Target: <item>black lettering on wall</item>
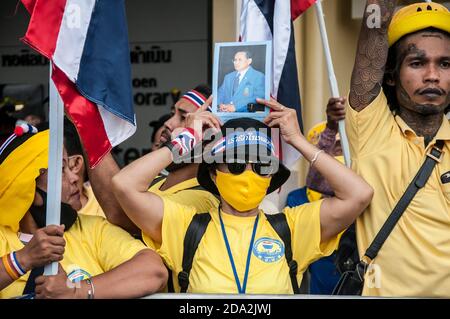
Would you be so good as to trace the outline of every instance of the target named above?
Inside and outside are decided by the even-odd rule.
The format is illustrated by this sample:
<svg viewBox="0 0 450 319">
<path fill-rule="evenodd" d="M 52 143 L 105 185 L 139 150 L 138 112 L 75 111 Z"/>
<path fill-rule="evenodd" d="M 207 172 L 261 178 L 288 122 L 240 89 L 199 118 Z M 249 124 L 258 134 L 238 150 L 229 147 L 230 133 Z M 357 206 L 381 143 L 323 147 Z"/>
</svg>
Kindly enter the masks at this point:
<svg viewBox="0 0 450 319">
<path fill-rule="evenodd" d="M 39 54 L 32 53 L 27 49 L 23 49 L 17 54 L 1 54 L 1 63 L 2 67 L 19 67 L 40 66 L 44 66 L 49 64 L 49 61 L 43 56 Z"/>
<path fill-rule="evenodd" d="M 133 50 L 132 49 L 130 53 L 131 63 L 133 64 L 166 63 L 172 63 L 172 50 L 168 49 L 169 50 L 164 50 L 159 46 L 153 45 L 147 50 L 143 49 L 139 46 L 136 45 Z"/>
</svg>

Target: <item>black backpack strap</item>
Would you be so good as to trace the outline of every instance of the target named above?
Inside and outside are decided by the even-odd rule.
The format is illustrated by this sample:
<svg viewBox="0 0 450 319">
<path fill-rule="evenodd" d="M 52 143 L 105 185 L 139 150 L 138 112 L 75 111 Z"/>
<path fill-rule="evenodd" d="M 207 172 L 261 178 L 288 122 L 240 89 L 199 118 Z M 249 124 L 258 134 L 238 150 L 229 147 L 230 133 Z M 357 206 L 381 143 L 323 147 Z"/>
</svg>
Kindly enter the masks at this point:
<svg viewBox="0 0 450 319">
<path fill-rule="evenodd" d="M 197 190 L 208 191 L 205 188 L 200 185 L 196 185 L 198 186 L 195 186 L 181 190 L 179 191 L 190 190 Z"/>
<path fill-rule="evenodd" d="M 442 153 L 442 149 L 445 141 L 439 140 L 431 149 L 426 158 L 423 164 L 414 178 L 411 182 L 384 224 L 367 250 L 365 256 L 372 260 L 376 257 L 379 251 L 390 234 L 406 209 L 418 191 L 425 186 L 435 166 L 440 160 Z"/>
<path fill-rule="evenodd" d="M 32 269 L 29 276 L 24 289 L 23 291 L 23 295 L 34 294 L 35 292 L 35 282 L 36 278 L 44 274 L 44 266 L 41 267 L 39 267 Z"/>
<path fill-rule="evenodd" d="M 182 265 L 182 271 L 178 275 L 178 280 L 180 288 L 180 293 L 186 293 L 187 289 L 189 285 L 189 277 L 192 266 L 194 255 L 211 219 L 211 215 L 208 213 L 204 213 L 200 214 L 195 214 L 186 232 L 184 239 L 184 245 Z"/>
<path fill-rule="evenodd" d="M 161 181 L 167 178 L 165 177 L 167 176 L 160 175 L 162 176 L 158 176 L 150 183 L 149 188 Z"/>
<path fill-rule="evenodd" d="M 285 257 L 289 267 L 289 273 L 291 281 L 294 294 L 300 294 L 297 278 L 298 267 L 297 263 L 293 258 L 292 248 L 291 241 L 291 234 L 289 226 L 287 222 L 286 215 L 283 213 L 276 214 L 265 214 L 267 219 L 273 228 L 284 243 L 285 249 Z"/>
</svg>

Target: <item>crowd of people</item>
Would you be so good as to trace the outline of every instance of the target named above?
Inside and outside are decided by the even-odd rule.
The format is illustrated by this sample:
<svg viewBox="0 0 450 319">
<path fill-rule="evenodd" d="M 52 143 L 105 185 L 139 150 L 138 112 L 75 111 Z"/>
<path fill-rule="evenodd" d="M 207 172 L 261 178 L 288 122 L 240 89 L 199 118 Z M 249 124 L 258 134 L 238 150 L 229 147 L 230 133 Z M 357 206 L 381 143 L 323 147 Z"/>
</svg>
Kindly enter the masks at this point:
<svg viewBox="0 0 450 319">
<path fill-rule="evenodd" d="M 305 293 L 299 288 L 307 272 L 310 276 L 310 294 L 332 294 L 340 278 L 339 251 L 344 241 L 354 243 L 356 271 L 363 265 L 360 277 L 366 277 L 360 292 L 363 296 L 403 297 L 450 297 L 450 123 L 446 115 L 450 110 L 450 13 L 444 6 L 434 3 L 414 3 L 395 12 L 396 0 L 367 0 L 368 5 L 380 6 L 381 24 L 375 28 L 366 23 L 371 11 L 367 11 L 363 19 L 348 98 L 330 98 L 326 109 L 327 121 L 317 126 L 305 137 L 300 130 L 296 111 L 273 100 L 256 99 L 272 111 L 262 122 L 244 117 L 223 122 L 210 111 L 211 89 L 200 84 L 180 97 L 171 114 L 151 124 L 154 128 L 152 151 L 121 169 L 110 153 L 94 168 L 88 167 L 76 129 L 69 120 L 65 120 L 62 176 L 61 225 L 46 225 L 49 132 L 44 123 L 36 127 L 22 122 L 0 147 L 0 298 L 136 298 L 159 292 L 239 294 L 284 294 Z M 278 129 L 282 140 L 300 153 L 310 164 L 306 186 L 291 193 L 283 210 L 277 214 L 266 214 L 259 207 L 265 196 L 279 189 L 291 173 L 275 155 L 271 129 Z M 345 119 L 350 148 L 352 168 L 343 165 L 338 123 Z M 57 275 L 43 276 L 44 266 L 57 261 L 59 268 Z M 230 76 L 230 87 L 240 84 Z"/>
</svg>

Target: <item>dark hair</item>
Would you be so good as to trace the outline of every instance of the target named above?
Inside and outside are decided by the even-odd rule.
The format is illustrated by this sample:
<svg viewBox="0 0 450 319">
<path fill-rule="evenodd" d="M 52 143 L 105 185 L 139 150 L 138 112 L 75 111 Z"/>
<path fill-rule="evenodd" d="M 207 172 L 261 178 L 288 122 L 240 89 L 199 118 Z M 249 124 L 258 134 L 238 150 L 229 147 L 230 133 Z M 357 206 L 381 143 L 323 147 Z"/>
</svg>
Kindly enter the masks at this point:
<svg viewBox="0 0 450 319">
<path fill-rule="evenodd" d="M 82 156 L 85 163 L 87 163 L 86 159 L 84 155 L 82 146 L 77 130 L 75 126 L 69 119 L 65 117 L 64 120 L 64 145 L 66 149 L 68 156 L 78 155 Z M 86 168 L 83 175 L 84 181 L 88 181 L 89 179 Z"/>
<path fill-rule="evenodd" d="M 196 91 L 200 93 L 206 98 L 208 98 L 212 93 L 212 91 L 209 85 L 205 84 L 199 84 L 193 89 Z"/>
<path fill-rule="evenodd" d="M 153 142 L 155 138 L 156 133 L 160 128 L 164 126 L 164 124 L 171 116 L 171 114 L 166 114 L 162 116 L 157 120 L 149 122 L 149 126 L 153 128 L 153 130 L 151 136 L 151 141 Z"/>
<path fill-rule="evenodd" d="M 251 52 L 246 50 L 241 50 L 243 51 L 238 51 L 234 54 L 236 55 L 236 54 L 241 52 L 245 53 L 246 58 L 248 59 L 252 59 L 252 54 Z"/>
<path fill-rule="evenodd" d="M 395 86 L 389 85 L 388 86 L 387 81 L 396 79 L 399 77 L 399 73 L 401 65 L 406 56 L 405 52 L 400 52 L 400 47 L 404 39 L 408 36 L 423 32 L 440 33 L 450 38 L 450 34 L 446 31 L 431 27 L 429 28 L 423 29 L 403 36 L 389 48 L 388 54 L 382 86 L 384 92 L 386 96 L 391 111 L 395 112 L 399 107 L 396 94 L 396 90 Z M 450 105 L 445 109 L 444 113 L 450 112 Z"/>
<path fill-rule="evenodd" d="M 67 151 L 68 155 L 68 156 L 79 155 L 83 155 L 83 150 L 79 136 L 77 131 L 74 125 L 69 119 L 65 118 L 64 121 L 64 145 Z"/>
</svg>

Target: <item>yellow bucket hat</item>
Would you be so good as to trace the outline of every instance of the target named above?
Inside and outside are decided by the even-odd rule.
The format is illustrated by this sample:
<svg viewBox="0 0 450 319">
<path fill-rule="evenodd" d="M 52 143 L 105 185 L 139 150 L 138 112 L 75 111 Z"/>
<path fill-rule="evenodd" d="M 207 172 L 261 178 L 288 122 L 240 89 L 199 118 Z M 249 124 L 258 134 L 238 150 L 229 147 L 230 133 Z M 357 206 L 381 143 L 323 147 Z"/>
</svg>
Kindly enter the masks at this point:
<svg viewBox="0 0 450 319">
<path fill-rule="evenodd" d="M 309 201 L 310 202 L 314 202 L 319 200 L 323 198 L 323 195 L 319 192 L 313 190 L 307 187 L 306 190 L 307 197 Z"/>
<path fill-rule="evenodd" d="M 0 225 L 9 226 L 14 232 L 18 230 L 20 221 L 28 210 L 34 200 L 36 185 L 36 179 L 40 174 L 40 169 L 48 167 L 49 130 L 47 130 L 36 134 L 28 133 L 20 135 L 13 134 L 0 148 Z"/>
<path fill-rule="evenodd" d="M 327 123 L 328 122 L 325 121 L 318 123 L 311 128 L 308 132 L 306 136 L 307 140 L 312 144 L 316 146 L 319 142 L 321 133 L 326 129 L 326 125 Z M 340 135 L 338 132 L 336 135 L 336 141 L 340 141 Z"/>
<path fill-rule="evenodd" d="M 309 142 L 314 145 L 317 145 L 319 141 L 320 135 L 325 129 L 326 127 L 326 122 L 324 121 L 325 122 L 321 122 L 313 126 L 308 132 L 306 137 Z"/>
<path fill-rule="evenodd" d="M 409 5 L 399 10 L 393 17 L 388 30 L 388 38 L 389 46 L 391 46 L 402 37 L 408 34 L 431 27 L 445 31 L 450 33 L 450 12 L 445 6 L 435 3 L 422 2 Z"/>
</svg>

